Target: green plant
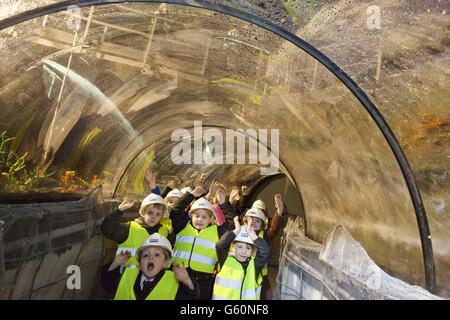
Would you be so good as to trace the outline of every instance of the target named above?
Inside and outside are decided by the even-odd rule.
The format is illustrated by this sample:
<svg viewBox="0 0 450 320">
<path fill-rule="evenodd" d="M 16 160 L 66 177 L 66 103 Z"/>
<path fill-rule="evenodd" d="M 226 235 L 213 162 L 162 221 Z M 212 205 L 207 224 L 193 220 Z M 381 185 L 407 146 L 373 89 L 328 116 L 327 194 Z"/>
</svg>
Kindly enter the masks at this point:
<svg viewBox="0 0 450 320">
<path fill-rule="evenodd" d="M 282 3 L 282 5 L 286 12 L 291 18 L 293 23 L 299 23 L 301 18 L 295 6 L 295 2 L 291 1 L 283 0 Z"/>
<path fill-rule="evenodd" d="M 53 174 L 40 174 L 37 166 L 29 171 L 26 164 L 27 152 L 20 156 L 18 155 L 10 149 L 10 144 L 16 137 L 8 137 L 7 131 L 3 131 L 0 137 L 0 191 L 5 192 L 19 192 L 28 191 L 32 189 L 35 182 L 40 179 L 51 176 Z"/>
</svg>

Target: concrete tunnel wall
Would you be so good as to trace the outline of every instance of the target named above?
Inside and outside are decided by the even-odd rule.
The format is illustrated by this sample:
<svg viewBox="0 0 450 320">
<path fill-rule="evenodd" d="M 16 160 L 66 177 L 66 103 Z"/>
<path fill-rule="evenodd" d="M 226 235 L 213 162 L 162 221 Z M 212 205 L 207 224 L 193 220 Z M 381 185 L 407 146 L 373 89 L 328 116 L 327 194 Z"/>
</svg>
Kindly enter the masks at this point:
<svg viewBox="0 0 450 320">
<path fill-rule="evenodd" d="M 260 178 L 259 167 L 251 165 L 214 165 L 174 166 L 170 164 L 171 132 L 179 128 L 191 129 L 195 120 L 201 120 L 205 127 L 244 129 L 253 128 L 278 128 L 280 132 L 280 152 L 281 168 L 298 188 L 304 203 L 308 236 L 320 243 L 332 224 L 341 223 L 366 248 L 370 256 L 391 275 L 424 286 L 423 266 L 419 234 L 410 195 L 396 160 L 379 130 L 357 99 L 325 68 L 294 45 L 263 29 L 245 21 L 202 9 L 169 5 L 156 16 L 160 4 L 121 4 L 82 9 L 81 30 L 77 33 L 68 29 L 66 13 L 58 13 L 28 21 L 1 31 L 0 40 L 6 59 L 0 63 L 1 75 L 0 105 L 4 114 L 0 128 L 15 138 L 11 149 L 20 155 L 27 152 L 27 165 L 55 172 L 54 178 L 38 179 L 31 190 L 85 193 L 102 179 L 105 198 L 125 191 L 144 194 L 142 165 L 154 163 L 161 183 L 168 177 L 178 176 L 180 183 L 191 183 L 199 171 L 206 171 L 229 183 L 254 185 Z M 422 68 L 441 68 L 448 65 L 448 44 L 444 41 L 448 25 L 437 4 L 430 13 L 424 4 L 399 1 L 384 1 L 382 6 L 391 24 L 384 29 L 372 31 L 364 27 L 368 1 L 340 1 L 331 4 L 318 0 L 318 7 L 307 10 L 307 17 L 284 28 L 289 28 L 324 52 L 347 72 L 371 97 L 380 108 L 405 150 L 418 179 L 431 228 L 437 272 L 438 293 L 448 296 L 448 189 L 446 148 L 449 140 L 441 137 L 446 128 L 445 102 L 448 98 L 448 72 L 435 75 Z M 415 17 L 428 40 L 410 35 L 400 46 L 391 45 Z M 67 171 L 74 171 L 84 182 L 72 183 L 76 190 L 60 184 L 59 177 L 67 177 Z M 410 75 L 419 73 L 426 81 L 420 82 Z M 415 125 L 422 138 L 413 140 Z M 415 97 L 415 110 L 409 108 L 411 96 Z M 13 185 L 4 184 L 7 192 L 15 191 Z M 434 31 L 425 26 L 432 18 Z M 406 65 L 408 59 L 421 63 Z M 409 14 L 399 17 L 406 7 Z M 394 89 L 396 82 L 404 87 Z M 423 111 L 432 114 L 423 118 Z M 350 40 L 342 44 L 341 37 Z"/>
</svg>

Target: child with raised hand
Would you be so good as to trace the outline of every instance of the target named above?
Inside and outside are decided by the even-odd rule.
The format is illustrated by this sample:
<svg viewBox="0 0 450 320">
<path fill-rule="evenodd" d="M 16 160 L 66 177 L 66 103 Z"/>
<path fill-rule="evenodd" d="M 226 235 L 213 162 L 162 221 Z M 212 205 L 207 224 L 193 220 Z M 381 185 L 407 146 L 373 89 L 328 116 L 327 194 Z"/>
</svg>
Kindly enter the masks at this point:
<svg viewBox="0 0 450 320">
<path fill-rule="evenodd" d="M 163 191 L 162 196 L 159 188 L 156 183 L 156 175 L 154 171 L 149 166 L 145 171 L 145 177 L 150 187 L 152 193 L 160 195 L 163 197 L 166 204 L 166 209 L 160 223 L 163 226 L 167 229 L 169 233 L 168 238 L 173 245 L 175 240 L 172 232 L 172 228 L 170 216 L 171 210 L 176 201 L 181 197 L 182 193 L 176 189 L 176 183 L 174 179 L 168 179 L 165 190 Z M 139 224 L 142 224 L 142 217 L 137 217 L 134 221 Z"/>
<path fill-rule="evenodd" d="M 221 267 L 219 272 L 216 276 L 213 292 L 213 300 L 259 300 L 260 296 L 262 279 L 261 272 L 269 257 L 270 253 L 270 249 L 267 243 L 255 233 L 253 229 L 248 225 L 241 226 L 239 222 L 239 217 L 234 217 L 234 223 L 235 227 L 233 231 L 229 231 L 222 236 L 216 247 L 219 263 Z"/>
<path fill-rule="evenodd" d="M 161 223 L 164 226 L 169 230 L 170 234 L 172 230 L 171 219 L 170 220 L 171 211 L 176 202 L 180 199 L 183 194 L 181 191 L 176 188 L 176 183 L 175 179 L 171 178 L 167 180 L 165 189 L 161 195 L 164 199 L 166 203 L 167 209 Z M 156 183 L 156 176 L 151 168 L 147 168 L 145 172 L 145 177 L 148 182 L 153 193 L 160 194 L 160 190 Z M 174 244 L 174 240 L 171 236 L 169 239 Z"/>
<path fill-rule="evenodd" d="M 215 180 L 211 183 L 208 194 L 206 197 L 212 204 L 217 226 L 220 226 L 227 223 L 227 219 L 226 219 L 220 204 L 225 204 L 225 206 L 229 206 L 228 205 L 225 200 L 226 194 L 226 189 L 224 185 Z M 229 224 L 232 221 L 228 221 Z M 229 227 L 232 229 L 232 226 Z M 230 204 L 231 206 L 231 201 Z"/>
<path fill-rule="evenodd" d="M 138 268 L 126 268 L 124 272 L 120 273 L 119 268 L 127 263 L 132 256 L 130 251 L 121 251 L 112 263 L 105 265 L 102 269 L 100 283 L 107 292 L 115 293 L 114 300 L 172 300 L 197 299 L 199 295 L 199 288 L 197 283 L 191 279 L 183 265 L 178 265 L 173 267 L 173 271 L 168 270 L 172 256 L 172 247 L 169 241 L 158 233 L 155 233 L 144 240 L 138 249 L 135 257 L 138 262 Z"/>
<path fill-rule="evenodd" d="M 173 230 L 176 235 L 173 263 L 183 263 L 187 268 L 189 275 L 199 283 L 200 289 L 200 300 L 211 300 L 214 277 L 216 271 L 217 257 L 215 246 L 219 239 L 229 229 L 229 224 L 225 223 L 220 226 L 214 223 L 214 211 L 210 202 L 206 198 L 201 197 L 204 193 L 203 184 L 206 177 L 196 180 L 196 185 L 192 193 L 186 192 L 174 207 L 172 211 L 172 222 Z M 227 220 L 231 221 L 235 215 L 231 206 L 227 200 L 223 189 L 215 194 Z M 193 203 L 188 214 L 186 211 L 187 206 L 195 199 Z"/>
<path fill-rule="evenodd" d="M 164 199 L 169 210 L 172 210 L 175 205 L 183 195 L 185 193 L 183 193 L 179 190 L 176 187 L 169 192 L 168 193 Z"/>
<path fill-rule="evenodd" d="M 122 222 L 123 215 L 124 211 L 134 206 L 134 200 L 130 197 L 125 197 L 121 204 L 108 215 L 104 219 L 100 228 L 105 237 L 118 243 L 118 248 L 116 254 L 118 254 L 122 251 L 129 251 L 133 254 L 124 266 L 129 267 L 136 267 L 138 264 L 134 256 L 134 254 L 144 240 L 150 235 L 157 233 L 167 237 L 170 231 L 160 223 L 166 208 L 166 204 L 161 196 L 154 194 L 149 194 L 142 202 L 139 212 L 140 218 L 134 221 Z"/>
<path fill-rule="evenodd" d="M 244 222 L 248 225 L 250 225 L 255 232 L 269 244 L 270 244 L 285 224 L 287 216 L 286 207 L 283 202 L 281 194 L 275 194 L 274 197 L 276 212 L 273 216 L 270 222 L 268 229 L 266 225 L 267 217 L 265 209 L 266 207 L 262 200 L 255 201 L 252 207 L 244 214 Z M 267 266 L 265 266 L 262 271 L 263 279 L 262 290 L 262 294 L 261 296 L 262 300 L 272 300 L 272 291 L 270 285 Z"/>
<path fill-rule="evenodd" d="M 161 193 L 159 187 L 157 186 L 156 179 L 156 175 L 151 167 L 147 167 L 144 173 L 145 178 L 150 188 L 150 193 L 161 195 Z"/>
<path fill-rule="evenodd" d="M 281 194 L 274 194 L 274 200 L 276 211 L 271 220 L 269 226 L 267 226 L 267 212 L 265 204 L 262 200 L 256 200 L 251 208 L 247 210 L 243 218 L 244 222 L 248 222 L 260 236 L 264 237 L 265 240 L 270 243 L 275 237 L 281 229 L 283 225 L 283 221 L 287 218 L 287 214 L 286 207 L 283 202 Z"/>
<path fill-rule="evenodd" d="M 145 178 L 150 188 L 150 193 L 152 193 L 160 195 L 165 199 L 169 192 L 175 189 L 176 189 L 176 181 L 172 178 L 167 180 L 165 189 L 162 193 L 157 185 L 156 180 L 157 178 L 155 173 L 151 167 L 147 167 L 144 173 L 145 177 Z"/>
<path fill-rule="evenodd" d="M 249 188 L 246 186 L 242 186 L 241 189 L 241 193 L 239 196 L 239 187 L 237 187 L 237 193 L 235 189 L 233 189 L 234 193 L 230 194 L 230 198 L 233 195 L 232 200 L 233 201 L 230 201 L 234 207 L 235 211 L 237 215 L 242 216 L 249 207 L 250 207 L 248 203 L 249 199 L 248 200 Z"/>
<path fill-rule="evenodd" d="M 229 197 L 229 201 L 231 205 L 235 205 L 236 202 L 237 204 L 240 199 L 240 191 L 238 186 L 234 186 L 231 191 Z"/>
<path fill-rule="evenodd" d="M 164 199 L 165 203 L 166 201 L 167 209 L 166 213 L 164 216 L 161 222 L 162 225 L 168 228 L 170 233 L 172 232 L 171 212 L 174 206 L 179 200 L 183 195 L 183 193 L 177 189 L 173 189 L 168 193 Z M 173 241 L 170 238 L 171 242 Z"/>
</svg>

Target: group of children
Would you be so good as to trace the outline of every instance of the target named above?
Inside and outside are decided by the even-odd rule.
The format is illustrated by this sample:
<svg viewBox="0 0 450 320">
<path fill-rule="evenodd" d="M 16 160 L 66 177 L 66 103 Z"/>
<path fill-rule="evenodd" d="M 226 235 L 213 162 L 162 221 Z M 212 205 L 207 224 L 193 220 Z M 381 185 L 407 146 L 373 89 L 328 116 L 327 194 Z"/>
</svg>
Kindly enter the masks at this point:
<svg viewBox="0 0 450 320">
<path fill-rule="evenodd" d="M 174 299 L 205 300 L 245 300 L 272 299 L 272 292 L 267 275 L 267 263 L 270 253 L 269 244 L 282 227 L 287 216 L 281 195 L 277 193 L 274 198 L 277 212 L 273 216 L 269 225 L 266 207 L 263 201 L 257 199 L 250 208 L 246 209 L 248 188 L 242 186 L 242 196 L 239 188 L 235 187 L 227 198 L 225 186 L 215 181 L 210 185 L 207 195 L 203 186 L 207 177 L 203 174 L 195 181 L 194 190 L 188 187 L 178 190 L 171 181 L 161 195 L 153 172 L 149 168 L 146 172 L 146 178 L 150 185 L 151 192 L 141 203 L 138 218 L 132 221 L 125 221 L 122 213 L 134 205 L 134 200 L 128 197 L 103 220 L 101 229 L 105 237 L 118 243 L 118 247 L 114 261 L 103 266 L 101 273 L 101 284 L 106 291 L 114 295 L 114 299 L 125 300 L 170 300 Z"/>
</svg>

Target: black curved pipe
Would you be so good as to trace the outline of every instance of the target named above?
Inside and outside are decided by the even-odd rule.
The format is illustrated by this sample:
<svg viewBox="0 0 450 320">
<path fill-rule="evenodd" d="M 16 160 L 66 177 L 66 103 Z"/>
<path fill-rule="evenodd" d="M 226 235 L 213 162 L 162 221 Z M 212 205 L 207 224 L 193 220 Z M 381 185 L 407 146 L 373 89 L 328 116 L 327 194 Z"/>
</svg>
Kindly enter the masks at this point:
<svg viewBox="0 0 450 320">
<path fill-rule="evenodd" d="M 95 5 L 130 2 L 143 3 L 160 3 L 177 4 L 211 10 L 247 21 L 274 33 L 295 45 L 318 61 L 338 78 L 354 95 L 361 103 L 377 125 L 386 139 L 398 162 L 405 180 L 412 199 L 420 234 L 424 264 L 426 287 L 431 293 L 436 293 L 436 279 L 434 259 L 430 232 L 427 218 L 421 195 L 412 170 L 406 157 L 401 147 L 389 125 L 380 112 L 360 87 L 341 69 L 330 59 L 310 44 L 291 33 L 274 24 L 263 20 L 253 15 L 236 9 L 206 1 L 186 0 L 167 0 L 163 1 L 151 0 L 74 0 L 58 3 L 21 13 L 0 21 L 0 30 L 28 20 L 67 9 L 69 6 L 76 5 L 80 7 L 85 7 Z"/>
</svg>

